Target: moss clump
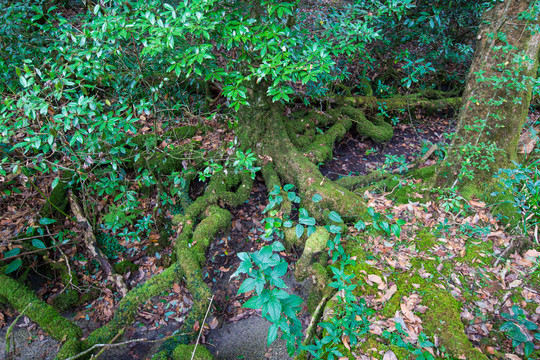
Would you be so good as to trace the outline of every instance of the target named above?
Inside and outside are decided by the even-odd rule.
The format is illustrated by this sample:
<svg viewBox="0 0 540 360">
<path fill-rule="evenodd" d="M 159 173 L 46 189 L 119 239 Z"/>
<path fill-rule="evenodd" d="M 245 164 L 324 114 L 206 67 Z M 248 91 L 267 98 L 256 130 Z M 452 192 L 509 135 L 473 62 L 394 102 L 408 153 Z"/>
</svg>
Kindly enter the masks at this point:
<svg viewBox="0 0 540 360">
<path fill-rule="evenodd" d="M 69 288 L 71 289 L 67 289 L 52 300 L 52 304 L 58 311 L 62 312 L 66 311 L 70 309 L 78 303 L 79 299 L 79 295 L 75 289 Z"/>
<path fill-rule="evenodd" d="M 436 236 L 430 232 L 430 230 L 426 228 L 421 229 L 416 235 L 415 240 L 416 247 L 420 250 L 424 250 L 425 251 L 431 249 L 436 243 Z"/>
<path fill-rule="evenodd" d="M 173 360 L 189 360 L 193 359 L 200 360 L 212 360 L 214 359 L 210 352 L 202 345 L 197 346 L 196 351 L 194 348 L 194 345 L 180 345 L 175 348 L 172 356 Z M 195 355 L 192 359 L 192 355 L 194 350 L 195 350 Z"/>
<path fill-rule="evenodd" d="M 68 183 L 71 178 L 71 174 L 64 174 L 60 176 L 60 180 L 49 196 L 46 203 L 40 211 L 40 216 L 50 218 L 61 220 L 60 219 L 64 218 L 68 207 L 69 201 L 67 193 L 68 187 Z"/>
<path fill-rule="evenodd" d="M 487 360 L 487 357 L 481 353 L 478 349 L 474 348 L 468 339 L 464 331 L 464 326 L 461 322 L 460 315 L 461 310 L 460 303 L 449 294 L 441 291 L 431 291 L 424 296 L 424 303 L 429 309 L 426 313 L 420 316 L 424 323 L 424 328 L 427 333 L 432 334 L 438 334 L 441 345 L 444 345 L 448 352 L 457 357 L 462 357 L 472 360 Z"/>
<path fill-rule="evenodd" d="M 397 285 L 397 292 L 384 305 L 380 312 L 381 316 L 388 318 L 394 317 L 396 312 L 400 310 L 400 304 L 403 298 L 417 292 L 422 298 L 422 304 L 428 306 L 426 314 L 418 314 L 422 321 L 426 334 L 431 337 L 438 335 L 441 344 L 447 349 L 450 355 L 457 357 L 463 356 L 467 359 L 487 359 L 483 354 L 472 346 L 464 331 L 464 326 L 461 322 L 460 315 L 461 310 L 459 302 L 453 298 L 451 294 L 435 286 L 432 278 L 425 279 L 414 271 L 394 275 L 392 279 Z M 362 270 L 369 274 L 382 275 L 381 271 L 361 260 L 365 258 L 364 250 L 360 247 L 355 247 L 351 244 L 347 248 L 348 253 L 357 257 L 356 265 L 347 267 L 347 271 L 361 278 Z M 438 262 L 422 259 L 411 259 L 412 269 L 424 268 L 428 272 L 435 276 Z M 432 245 L 434 238 L 427 230 L 421 230 L 418 236 L 425 247 Z M 376 286 L 370 287 L 365 286 L 356 288 L 359 296 L 376 295 L 377 291 Z M 375 347 L 380 351 L 382 344 Z"/>
<path fill-rule="evenodd" d="M 128 260 L 124 260 L 117 263 L 114 266 L 115 272 L 122 275 L 126 274 L 128 271 L 131 272 L 135 272 L 138 270 L 139 266 Z"/>
</svg>

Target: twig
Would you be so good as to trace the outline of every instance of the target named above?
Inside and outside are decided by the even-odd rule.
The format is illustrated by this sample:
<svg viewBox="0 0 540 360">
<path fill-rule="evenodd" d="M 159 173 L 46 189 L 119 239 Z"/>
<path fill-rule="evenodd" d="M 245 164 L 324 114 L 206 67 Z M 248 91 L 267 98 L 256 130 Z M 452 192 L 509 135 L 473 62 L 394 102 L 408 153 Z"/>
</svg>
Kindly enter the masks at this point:
<svg viewBox="0 0 540 360">
<path fill-rule="evenodd" d="M 496 267 L 502 258 L 506 256 L 513 248 L 514 250 L 514 239 L 512 239 L 510 243 L 507 247 L 499 256 L 495 262 L 493 266 L 494 267 Z"/>
<path fill-rule="evenodd" d="M 5 346 L 5 353 L 6 359 L 7 359 L 10 352 L 10 336 L 13 329 L 13 327 L 17 322 L 22 315 L 24 314 L 28 307 L 32 305 L 32 303 L 28 303 L 26 306 L 15 319 L 9 327 L 6 332 L 5 341 L 6 341 Z"/>
<path fill-rule="evenodd" d="M 126 345 L 131 343 L 140 342 L 155 343 L 167 340 L 170 338 L 175 337 L 179 335 L 188 335 L 186 334 L 177 334 L 171 335 L 160 339 L 154 340 L 149 340 L 145 338 L 135 339 L 130 340 L 118 343 L 98 344 L 94 345 L 88 349 L 78 354 L 66 359 L 67 360 L 74 360 L 87 354 L 98 348 L 108 348 L 121 346 Z M 117 338 L 120 333 L 114 337 Z"/>
<path fill-rule="evenodd" d="M 206 319 L 211 307 L 213 300 L 214 296 L 213 294 L 211 298 L 205 316 L 201 325 L 200 328 L 197 340 L 192 354 L 191 360 L 193 360 L 195 356 L 196 351 L 201 335 Z"/>
</svg>

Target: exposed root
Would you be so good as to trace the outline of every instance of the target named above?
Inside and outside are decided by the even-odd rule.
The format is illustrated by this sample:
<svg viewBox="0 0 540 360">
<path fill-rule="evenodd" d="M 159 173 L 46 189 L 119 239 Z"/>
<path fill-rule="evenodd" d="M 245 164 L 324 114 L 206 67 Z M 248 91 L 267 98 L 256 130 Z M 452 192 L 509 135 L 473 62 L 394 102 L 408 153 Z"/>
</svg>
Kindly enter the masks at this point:
<svg viewBox="0 0 540 360">
<path fill-rule="evenodd" d="M 103 270 L 106 275 L 108 280 L 112 281 L 123 296 L 126 296 L 127 292 L 128 292 L 127 287 L 124 282 L 121 275 L 116 274 L 114 269 L 106 258 L 101 252 L 97 246 L 97 241 L 92 229 L 92 227 L 88 221 L 84 216 L 76 199 L 72 191 L 69 189 L 68 194 L 69 200 L 73 214 L 76 216 L 77 222 L 81 225 L 85 232 L 84 235 L 84 243 L 91 256 L 98 261 Z"/>
<path fill-rule="evenodd" d="M 393 135 L 393 127 L 378 115 L 368 120 L 363 111 L 349 106 L 344 106 L 340 109 L 343 114 L 351 118 L 356 124 L 356 128 L 359 134 L 369 137 L 378 143 L 382 143 L 391 139 Z"/>
<path fill-rule="evenodd" d="M 390 112 L 402 109 L 410 109 L 422 108 L 427 111 L 438 111 L 446 109 L 458 109 L 461 105 L 461 97 L 443 97 L 444 93 L 434 91 L 417 94 L 413 94 L 404 96 L 396 96 L 391 98 L 379 99 L 371 97 L 345 97 L 338 100 L 340 104 L 352 106 L 358 108 L 368 108 L 376 110 L 379 104 L 384 104 Z"/>
<path fill-rule="evenodd" d="M 32 291 L 22 284 L 6 275 L 0 274 L 0 300 L 6 301 L 18 311 L 21 312 L 25 309 L 25 315 L 35 322 L 52 337 L 59 341 L 65 341 L 69 339 L 79 339 L 82 335 L 82 330 L 72 322 L 60 316 L 55 309 L 38 298 Z"/>
<path fill-rule="evenodd" d="M 327 246 L 327 243 L 330 237 L 330 233 L 323 227 L 317 227 L 316 231 L 306 240 L 304 248 L 302 255 L 296 264 L 295 276 L 298 281 L 302 281 L 306 279 L 308 275 L 312 274 L 311 268 L 311 264 L 314 257 L 319 253 L 323 252 Z"/>
</svg>

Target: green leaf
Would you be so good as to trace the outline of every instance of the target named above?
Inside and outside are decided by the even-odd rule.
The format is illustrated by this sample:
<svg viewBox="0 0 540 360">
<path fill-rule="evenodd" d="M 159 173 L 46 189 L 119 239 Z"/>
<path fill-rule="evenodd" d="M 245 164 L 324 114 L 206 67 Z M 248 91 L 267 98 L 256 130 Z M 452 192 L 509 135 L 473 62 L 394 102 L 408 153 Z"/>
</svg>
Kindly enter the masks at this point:
<svg viewBox="0 0 540 360">
<path fill-rule="evenodd" d="M 343 222 L 342 218 L 340 216 L 337 212 L 333 211 L 331 211 L 328 215 L 329 219 L 335 222 Z"/>
<path fill-rule="evenodd" d="M 285 248 L 281 242 L 277 241 L 275 241 L 272 245 L 272 250 L 275 251 L 281 251 L 285 250 Z"/>
<path fill-rule="evenodd" d="M 245 308 L 255 309 L 259 309 L 262 307 L 263 303 L 261 296 L 256 295 L 250 299 L 245 303 L 244 303 L 242 307 Z"/>
<path fill-rule="evenodd" d="M 16 259 L 10 263 L 6 268 L 5 270 L 5 274 L 8 274 L 15 271 L 20 268 L 22 264 L 22 260 L 20 259 Z"/>
<path fill-rule="evenodd" d="M 248 292 L 254 289 L 255 289 L 256 284 L 256 280 L 252 278 L 248 278 L 242 283 L 239 289 L 237 294 L 240 294 Z"/>
<path fill-rule="evenodd" d="M 270 298 L 272 299 L 266 304 L 267 308 L 267 312 L 269 315 L 272 322 L 274 322 L 278 321 L 281 315 L 281 311 L 282 307 L 281 303 L 278 299 L 274 298 Z M 264 304 L 263 306 L 263 314 L 264 312 Z"/>
<path fill-rule="evenodd" d="M 272 277 L 280 277 L 286 274 L 288 267 L 288 266 L 287 262 L 283 261 L 275 267 L 272 272 Z"/>
<path fill-rule="evenodd" d="M 14 249 L 4 252 L 4 259 L 15 256 L 19 254 L 21 250 L 20 248 L 12 248 Z"/>
<path fill-rule="evenodd" d="M 39 223 L 42 225 L 48 225 L 52 224 L 56 222 L 56 220 L 48 218 L 43 218 L 39 220 Z"/>
<path fill-rule="evenodd" d="M 291 184 L 287 184 L 283 186 L 283 189 L 286 191 L 292 190 L 294 187 L 295 186 Z"/>
<path fill-rule="evenodd" d="M 359 220 L 354 226 L 356 229 L 360 231 L 366 228 L 366 224 L 361 220 Z"/>
<path fill-rule="evenodd" d="M 270 327 L 268 331 L 267 346 L 269 346 L 276 340 L 278 332 L 278 325 L 275 323 L 273 323 Z"/>
<path fill-rule="evenodd" d="M 297 238 L 301 238 L 301 237 L 303 234 L 304 230 L 304 226 L 303 226 L 300 224 L 298 224 L 295 229 L 296 234 Z"/>
<path fill-rule="evenodd" d="M 389 222 L 383 221 L 379 223 L 379 224 L 381 228 L 385 233 L 390 234 L 390 227 L 388 223 Z"/>
<path fill-rule="evenodd" d="M 58 177 L 56 177 L 53 181 L 51 185 L 51 188 L 54 189 L 57 185 L 59 182 L 60 178 Z"/>
<path fill-rule="evenodd" d="M 391 227 L 391 231 L 395 236 L 399 238 L 401 234 L 401 228 L 400 226 L 396 224 L 392 224 Z"/>
<path fill-rule="evenodd" d="M 312 201 L 316 203 L 322 200 L 322 196 L 318 194 L 315 194 L 314 196 L 313 194 Z"/>
<path fill-rule="evenodd" d="M 32 241 L 32 245 L 37 248 L 40 249 L 45 249 L 46 247 L 46 246 L 41 240 L 37 239 L 33 239 Z"/>
<path fill-rule="evenodd" d="M 308 218 L 300 218 L 298 222 L 304 225 L 311 226 L 316 225 L 316 221 L 315 219 L 311 217 L 306 217 Z"/>
</svg>

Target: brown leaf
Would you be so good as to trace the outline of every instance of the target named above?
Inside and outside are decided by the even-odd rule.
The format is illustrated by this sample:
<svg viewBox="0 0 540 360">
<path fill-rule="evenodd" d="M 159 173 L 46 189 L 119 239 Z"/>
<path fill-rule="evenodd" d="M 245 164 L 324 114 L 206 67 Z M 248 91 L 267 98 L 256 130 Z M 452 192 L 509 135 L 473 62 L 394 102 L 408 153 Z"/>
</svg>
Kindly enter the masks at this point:
<svg viewBox="0 0 540 360">
<path fill-rule="evenodd" d="M 342 338 L 343 345 L 349 350 L 350 350 L 349 340 L 349 336 L 347 335 L 343 335 Z"/>
<path fill-rule="evenodd" d="M 387 351 L 386 351 L 383 357 L 383 360 L 398 360 L 394 352 L 390 350 L 389 350 Z"/>
<path fill-rule="evenodd" d="M 175 283 L 173 285 L 173 291 L 176 293 L 180 293 L 181 291 L 181 286 L 180 288 L 179 284 Z"/>
<path fill-rule="evenodd" d="M 219 321 L 218 321 L 217 317 L 213 317 L 209 322 L 209 325 L 210 329 L 215 329 L 219 325 Z"/>
</svg>

